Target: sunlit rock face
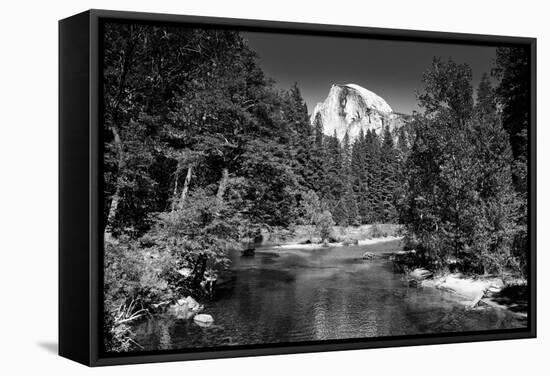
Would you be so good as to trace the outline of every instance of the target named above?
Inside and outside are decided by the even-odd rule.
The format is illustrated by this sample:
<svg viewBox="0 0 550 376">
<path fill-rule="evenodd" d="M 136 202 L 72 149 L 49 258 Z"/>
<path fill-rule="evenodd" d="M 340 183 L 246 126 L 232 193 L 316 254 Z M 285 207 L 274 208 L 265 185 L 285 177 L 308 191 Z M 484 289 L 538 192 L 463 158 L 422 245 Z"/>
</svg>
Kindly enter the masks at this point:
<svg viewBox="0 0 550 376">
<path fill-rule="evenodd" d="M 323 125 L 323 131 L 325 135 L 333 136 L 335 131 L 339 140 L 342 140 L 347 131 L 351 142 L 358 137 L 361 129 L 365 132 L 369 129 L 374 131 L 379 134 L 383 128 L 388 125 L 392 132 L 404 124 L 404 119 L 402 115 L 394 113 L 389 104 L 382 98 L 376 94 L 358 85 L 352 84 L 341 85 L 335 84 L 331 88 L 325 101 L 316 105 L 310 119 L 312 126 L 315 122 L 315 118 L 319 118 Z"/>
</svg>

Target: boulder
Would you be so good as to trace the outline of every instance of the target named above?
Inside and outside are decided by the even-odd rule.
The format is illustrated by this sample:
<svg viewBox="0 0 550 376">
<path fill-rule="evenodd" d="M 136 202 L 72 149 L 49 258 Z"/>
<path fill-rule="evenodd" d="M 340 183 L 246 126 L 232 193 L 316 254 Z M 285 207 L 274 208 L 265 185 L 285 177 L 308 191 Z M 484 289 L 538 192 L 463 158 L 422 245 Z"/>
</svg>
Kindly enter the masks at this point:
<svg viewBox="0 0 550 376">
<path fill-rule="evenodd" d="M 416 280 L 423 281 L 421 280 L 427 279 L 433 276 L 433 273 L 426 269 L 422 268 L 417 268 L 415 269 L 409 273 L 409 276 Z"/>
<path fill-rule="evenodd" d="M 407 274 L 406 279 L 407 277 L 407 283 L 409 287 L 411 287 L 415 288 L 420 287 L 425 280 L 433 277 L 433 273 L 430 271 L 426 269 L 422 268 L 417 268 L 409 272 L 405 271 Z"/>
<path fill-rule="evenodd" d="M 186 300 L 188 305 L 189 305 L 189 309 L 195 312 L 202 310 L 202 306 L 194 299 L 190 296 L 184 299 Z"/>
<path fill-rule="evenodd" d="M 500 287 L 494 286 L 490 286 L 487 290 L 487 292 L 494 294 L 498 293 L 503 289 Z"/>
<path fill-rule="evenodd" d="M 365 252 L 362 257 L 364 261 L 365 260 L 366 260 L 370 261 L 374 259 L 375 257 L 375 255 L 373 253 L 369 252 Z"/>
<path fill-rule="evenodd" d="M 192 274 L 192 269 L 188 268 L 182 268 L 179 270 L 177 270 L 178 275 L 179 274 L 185 278 L 189 278 Z"/>
<path fill-rule="evenodd" d="M 255 254 L 255 249 L 253 248 L 248 248 L 241 251 L 241 255 L 244 257 L 253 257 Z"/>
<path fill-rule="evenodd" d="M 459 274 L 450 274 L 441 279 L 436 282 L 436 287 L 440 289 L 454 293 L 472 302 L 472 304 L 478 302 L 487 290 L 491 283 L 486 280 L 470 278 L 466 278 Z"/>
<path fill-rule="evenodd" d="M 475 308 L 482 298 L 484 297 L 485 293 L 483 290 L 479 290 L 477 294 L 473 299 L 469 305 L 470 308 Z"/>
<path fill-rule="evenodd" d="M 207 326 L 211 325 L 214 321 L 213 317 L 211 315 L 207 314 L 198 314 L 194 316 L 194 322 L 199 325 L 202 326 Z"/>
<path fill-rule="evenodd" d="M 199 312 L 203 309 L 203 306 L 201 305 L 194 299 L 190 296 L 177 300 L 175 304 L 171 305 L 169 308 L 169 312 L 174 315 L 179 319 L 189 319 L 195 316 Z"/>
<path fill-rule="evenodd" d="M 194 314 L 190 310 L 187 303 L 185 302 L 182 304 L 177 303 L 170 306 L 168 312 L 175 316 L 178 319 L 187 319 L 191 318 Z"/>
</svg>

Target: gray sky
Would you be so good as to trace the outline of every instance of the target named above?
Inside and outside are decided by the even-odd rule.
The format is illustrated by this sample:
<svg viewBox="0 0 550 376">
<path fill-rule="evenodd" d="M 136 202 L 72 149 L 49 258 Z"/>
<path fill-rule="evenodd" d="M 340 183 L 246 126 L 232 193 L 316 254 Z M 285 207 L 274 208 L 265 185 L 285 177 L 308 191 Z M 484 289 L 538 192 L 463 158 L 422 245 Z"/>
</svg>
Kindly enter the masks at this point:
<svg viewBox="0 0 550 376">
<path fill-rule="evenodd" d="M 296 80 L 311 113 L 316 103 L 325 100 L 332 83 L 355 83 L 376 93 L 386 100 L 394 111 L 411 114 L 416 107 L 415 91 L 422 88 L 421 79 L 422 73 L 429 67 L 433 57 L 438 56 L 446 60 L 451 56 L 455 62 L 468 64 L 472 67 L 474 90 L 483 73 L 490 73 L 495 55 L 496 47 L 391 41 L 349 38 L 269 33 L 244 32 L 243 36 L 248 40 L 250 45 L 259 55 L 259 62 L 265 73 L 276 81 L 277 88 L 288 89 Z"/>
</svg>

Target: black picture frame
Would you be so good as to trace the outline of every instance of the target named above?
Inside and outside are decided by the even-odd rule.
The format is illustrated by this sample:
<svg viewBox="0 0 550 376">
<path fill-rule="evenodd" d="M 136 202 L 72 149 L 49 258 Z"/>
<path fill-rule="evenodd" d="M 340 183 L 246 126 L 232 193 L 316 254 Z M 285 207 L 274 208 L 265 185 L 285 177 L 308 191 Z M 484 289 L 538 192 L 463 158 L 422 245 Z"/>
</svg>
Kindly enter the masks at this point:
<svg viewBox="0 0 550 376">
<path fill-rule="evenodd" d="M 403 30 L 220 18 L 99 10 L 90 10 L 59 21 L 59 355 L 90 366 L 249 356 L 422 345 L 529 338 L 536 338 L 536 100 L 536 39 L 532 38 Z M 261 345 L 125 354 L 107 354 L 101 350 L 102 326 L 102 240 L 101 207 L 102 203 L 101 80 L 102 43 L 101 32 L 102 23 L 108 20 L 207 27 L 218 27 L 249 31 L 284 32 L 288 33 L 345 37 L 476 45 L 524 46 L 530 50 L 531 81 L 530 85 L 529 168 L 528 213 L 529 248 L 528 283 L 530 290 L 527 328 L 478 332 L 402 336 L 272 345 Z"/>
</svg>

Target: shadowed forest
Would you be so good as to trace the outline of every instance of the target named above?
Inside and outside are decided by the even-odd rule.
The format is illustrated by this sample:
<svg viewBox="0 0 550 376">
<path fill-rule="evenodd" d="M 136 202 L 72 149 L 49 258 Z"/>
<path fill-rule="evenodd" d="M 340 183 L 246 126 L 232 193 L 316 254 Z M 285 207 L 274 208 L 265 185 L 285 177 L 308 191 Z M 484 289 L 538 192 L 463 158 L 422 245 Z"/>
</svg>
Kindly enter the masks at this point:
<svg viewBox="0 0 550 376">
<path fill-rule="evenodd" d="M 261 234 L 285 231 L 290 239 L 297 227 L 306 226 L 314 233 L 314 242 L 329 243 L 340 241 L 336 228 L 394 224 L 397 230 L 383 235 L 403 236 L 404 250 L 415 250 L 408 265 L 440 273 L 459 271 L 467 275 L 510 275 L 525 279 L 527 255 L 527 177 L 530 73 L 527 49 L 498 47 L 493 69 L 484 75 L 478 87 L 472 87 L 472 70 L 467 64 L 435 56 L 422 77 L 423 87 L 416 95 L 420 111 L 408 115 L 405 127 L 363 132 L 354 140 L 325 135 L 319 118 L 310 123 L 310 114 L 297 84 L 281 92 L 259 66 L 256 54 L 238 31 L 107 23 L 104 28 L 103 90 L 104 190 L 104 342 L 106 350 L 115 352 L 140 350 L 140 344 L 133 339 L 131 323 L 154 315 L 183 297 L 207 298 L 219 273 L 231 268 L 229 251 L 252 251 Z"/>
</svg>

